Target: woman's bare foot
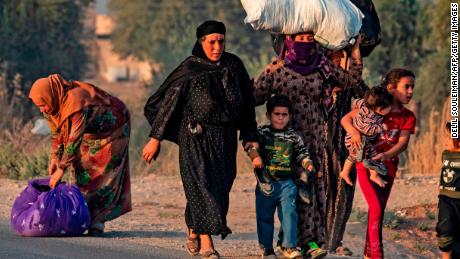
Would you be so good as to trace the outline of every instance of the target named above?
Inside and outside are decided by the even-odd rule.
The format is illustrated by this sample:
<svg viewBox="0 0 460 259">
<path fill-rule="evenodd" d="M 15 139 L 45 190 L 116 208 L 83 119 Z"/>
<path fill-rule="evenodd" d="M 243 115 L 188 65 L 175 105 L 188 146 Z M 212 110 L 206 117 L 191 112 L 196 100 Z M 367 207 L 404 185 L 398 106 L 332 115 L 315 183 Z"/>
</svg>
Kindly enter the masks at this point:
<svg viewBox="0 0 460 259">
<path fill-rule="evenodd" d="M 386 186 L 387 182 L 385 181 L 377 175 L 375 175 L 375 176 L 371 174 L 369 178 L 370 178 L 370 180 L 374 182 L 378 185 L 383 188 L 384 187 Z"/>
<path fill-rule="evenodd" d="M 348 185 L 353 186 L 353 182 L 352 182 L 350 177 L 349 174 L 344 171 L 342 171 L 341 173 L 340 171 L 340 176 Z"/>
<path fill-rule="evenodd" d="M 202 255 L 209 251 L 214 251 L 214 248 L 212 239 L 210 235 L 200 235 L 201 246 L 200 250 L 200 254 L 202 254 Z"/>
</svg>

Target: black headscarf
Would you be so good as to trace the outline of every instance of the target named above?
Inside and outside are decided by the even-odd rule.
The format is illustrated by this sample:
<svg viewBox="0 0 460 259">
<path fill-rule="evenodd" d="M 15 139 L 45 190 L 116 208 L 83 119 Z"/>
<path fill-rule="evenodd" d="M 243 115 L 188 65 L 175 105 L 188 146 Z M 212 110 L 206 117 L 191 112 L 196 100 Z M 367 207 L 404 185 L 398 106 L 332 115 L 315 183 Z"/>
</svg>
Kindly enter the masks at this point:
<svg viewBox="0 0 460 259">
<path fill-rule="evenodd" d="M 208 20 L 203 23 L 199 26 L 197 27 L 196 34 L 197 40 L 193 48 L 192 53 L 195 56 L 204 59 L 209 60 L 206 55 L 202 47 L 202 45 L 200 41 L 202 37 L 213 33 L 217 33 L 225 35 L 226 31 L 226 29 L 224 23 L 212 20 Z"/>
</svg>

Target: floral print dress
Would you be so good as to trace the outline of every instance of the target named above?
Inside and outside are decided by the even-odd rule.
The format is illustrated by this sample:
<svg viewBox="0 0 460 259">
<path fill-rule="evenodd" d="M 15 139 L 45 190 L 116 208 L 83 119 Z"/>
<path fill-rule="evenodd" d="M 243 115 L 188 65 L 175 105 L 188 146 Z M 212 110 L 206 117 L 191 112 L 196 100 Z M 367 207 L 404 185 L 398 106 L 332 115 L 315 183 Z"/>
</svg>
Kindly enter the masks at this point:
<svg viewBox="0 0 460 259">
<path fill-rule="evenodd" d="M 111 97 L 112 106 L 90 106 L 71 115 L 61 127 L 52 133 L 51 144 L 51 158 L 58 159 L 59 167 L 71 173 L 71 181 L 79 186 L 88 205 L 93 223 L 101 223 L 114 219 L 127 212 L 131 211 L 131 201 L 128 144 L 130 135 L 130 119 L 128 110 L 122 102 L 114 97 Z"/>
</svg>

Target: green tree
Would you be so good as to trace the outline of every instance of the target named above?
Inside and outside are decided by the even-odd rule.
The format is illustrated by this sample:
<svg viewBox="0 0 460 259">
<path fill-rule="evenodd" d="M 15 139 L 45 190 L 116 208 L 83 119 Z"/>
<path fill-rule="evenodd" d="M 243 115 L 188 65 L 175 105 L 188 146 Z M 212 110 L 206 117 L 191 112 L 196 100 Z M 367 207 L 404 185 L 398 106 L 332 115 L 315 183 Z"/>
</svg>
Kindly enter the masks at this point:
<svg viewBox="0 0 460 259">
<path fill-rule="evenodd" d="M 450 61 L 449 57 L 450 49 L 450 0 L 383 0 L 374 1 L 378 12 L 382 29 L 382 42 L 365 61 L 366 80 L 371 84 L 376 84 L 380 82 L 382 76 L 392 67 L 403 66 L 412 69 L 416 74 L 416 88 L 414 92 L 415 100 L 421 103 L 421 115 L 428 114 L 432 108 L 439 110 L 449 93 L 450 85 L 450 75 L 449 71 Z M 425 116 L 419 119 L 423 121 Z"/>
<path fill-rule="evenodd" d="M 39 77 L 45 76 L 51 73 L 61 73 L 64 77 L 73 78 L 79 78 L 85 70 L 85 65 L 88 59 L 82 40 L 82 20 L 85 5 L 86 7 L 92 0 L 75 1 L 63 0 L 20 0 L 14 1 L 0 0 L 0 63 L 10 78 L 17 73 L 23 76 L 24 81 L 31 81 Z"/>
<path fill-rule="evenodd" d="M 112 36 L 115 51 L 124 56 L 132 55 L 140 59 L 162 64 L 162 74 L 157 81 L 159 81 L 185 58 L 190 55 L 195 41 L 195 31 L 197 26 L 205 20 L 212 19 L 223 21 L 227 28 L 227 50 L 240 56 L 245 63 L 251 75 L 255 75 L 270 59 L 273 54 L 270 43 L 270 38 L 268 33 L 255 32 L 250 26 L 243 23 L 245 13 L 239 1 L 226 1 L 222 0 L 210 1 L 160 0 L 151 1 L 141 0 L 130 1 L 124 0 L 113 0 L 108 4 L 115 21 L 116 26 Z"/>
<path fill-rule="evenodd" d="M 365 61 L 365 67 L 368 77 L 366 78 L 369 83 L 374 84 L 379 83 L 382 77 L 390 68 L 398 66 L 404 66 L 416 70 L 420 64 L 422 58 L 425 54 L 422 44 L 422 36 L 419 32 L 424 23 L 420 23 L 420 1 L 414 0 L 382 0 L 380 1 L 374 1 L 380 20 L 382 32 L 382 42 Z"/>
<path fill-rule="evenodd" d="M 429 3 L 424 6 L 425 17 L 420 17 L 428 23 L 428 28 L 423 32 L 424 38 L 423 46 L 429 53 L 423 60 L 417 75 L 415 95 L 416 99 L 422 102 L 422 114 L 428 114 L 433 107 L 438 111 L 441 109 L 446 98 L 450 92 L 450 4 L 451 0 L 437 0 L 432 3 Z"/>
</svg>

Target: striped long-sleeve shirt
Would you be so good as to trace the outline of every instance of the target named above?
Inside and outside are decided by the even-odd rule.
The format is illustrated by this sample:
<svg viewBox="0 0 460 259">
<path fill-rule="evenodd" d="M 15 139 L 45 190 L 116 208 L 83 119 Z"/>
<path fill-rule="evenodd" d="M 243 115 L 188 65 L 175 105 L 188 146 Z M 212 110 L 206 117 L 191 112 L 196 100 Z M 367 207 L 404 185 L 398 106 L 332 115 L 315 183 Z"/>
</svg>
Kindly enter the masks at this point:
<svg viewBox="0 0 460 259">
<path fill-rule="evenodd" d="M 305 167 L 312 163 L 309 156 L 309 153 L 300 135 L 291 128 L 287 128 L 283 130 L 279 130 L 273 129 L 269 124 L 258 128 L 258 137 L 260 148 L 259 153 L 263 161 L 265 167 L 272 177 L 276 179 L 285 179 L 291 177 L 292 173 L 291 166 L 294 163 Z"/>
<path fill-rule="evenodd" d="M 358 99 L 353 102 L 354 109 L 358 107 L 359 111 L 356 117 L 354 118 L 353 123 L 354 127 L 360 131 L 363 134 L 367 136 L 370 141 L 374 140 L 378 135 L 384 132 L 384 129 L 382 125 L 383 121 L 383 116 L 382 116 L 371 109 L 367 108 L 364 103 L 364 99 Z"/>
<path fill-rule="evenodd" d="M 377 153 L 375 146 L 375 141 L 380 134 L 384 133 L 383 120 L 383 116 L 370 109 L 365 106 L 363 99 L 358 99 L 353 101 L 353 109 L 359 109 L 358 113 L 353 120 L 353 126 L 358 130 L 364 135 L 366 136 L 366 144 L 364 147 L 364 157 L 369 158 L 374 157 Z M 357 148 L 351 144 L 352 138 L 348 132 L 345 139 L 345 145 L 349 152 L 348 160 L 355 162 L 357 155 Z"/>
</svg>

